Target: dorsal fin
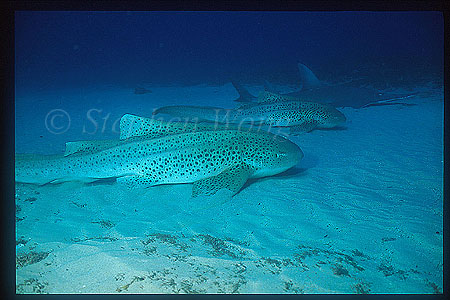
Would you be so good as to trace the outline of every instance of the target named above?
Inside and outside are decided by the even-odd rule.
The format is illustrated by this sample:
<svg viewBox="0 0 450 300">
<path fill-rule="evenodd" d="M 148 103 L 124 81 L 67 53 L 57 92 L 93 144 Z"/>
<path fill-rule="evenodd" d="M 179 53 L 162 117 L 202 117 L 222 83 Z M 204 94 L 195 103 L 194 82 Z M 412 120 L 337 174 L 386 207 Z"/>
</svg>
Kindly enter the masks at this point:
<svg viewBox="0 0 450 300">
<path fill-rule="evenodd" d="M 301 85 L 302 90 L 307 89 L 315 88 L 321 86 L 321 82 L 320 81 L 310 69 L 306 66 L 300 63 L 298 63 L 298 68 L 301 80 L 302 87 Z"/>
<path fill-rule="evenodd" d="M 125 114 L 120 121 L 120 140 L 124 140 L 133 137 L 139 137 L 144 136 L 149 138 L 153 138 L 161 136 L 162 126 L 161 126 L 163 122 L 155 119 L 145 118 L 129 114 Z"/>
<path fill-rule="evenodd" d="M 72 155 L 74 154 L 81 153 L 86 154 L 93 153 L 107 149 L 118 145 L 121 142 L 117 140 L 96 140 L 92 141 L 83 141 L 67 142 L 65 151 L 64 156 Z"/>
<path fill-rule="evenodd" d="M 212 123 L 201 123 L 179 122 L 166 122 L 161 120 L 157 120 L 153 118 L 145 118 L 129 114 L 125 114 L 120 121 L 120 140 L 125 140 L 131 138 L 136 138 L 140 137 L 147 138 L 154 138 L 171 135 L 199 131 L 211 131 L 221 129 L 229 129 L 233 128 L 233 125 L 223 125 Z"/>
<path fill-rule="evenodd" d="M 231 81 L 232 84 L 237 91 L 239 95 L 239 98 L 238 98 L 233 101 L 240 102 L 251 102 L 257 98 L 251 94 L 250 93 L 248 90 L 241 85 L 239 84 L 235 81 Z"/>
</svg>

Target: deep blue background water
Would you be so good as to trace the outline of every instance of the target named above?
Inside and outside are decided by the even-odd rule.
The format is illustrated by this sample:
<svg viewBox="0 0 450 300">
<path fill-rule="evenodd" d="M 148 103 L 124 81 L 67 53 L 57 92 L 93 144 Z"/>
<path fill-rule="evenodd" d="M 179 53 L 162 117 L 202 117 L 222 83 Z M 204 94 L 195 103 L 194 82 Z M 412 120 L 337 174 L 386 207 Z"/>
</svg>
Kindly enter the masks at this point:
<svg viewBox="0 0 450 300">
<path fill-rule="evenodd" d="M 135 85 L 141 83 L 169 84 L 224 83 L 234 77 L 245 82 L 258 78 L 295 80 L 297 62 L 302 62 L 320 73 L 321 67 L 326 66 L 332 69 L 334 63 L 352 63 L 356 65 L 382 58 L 388 58 L 392 61 L 405 61 L 407 66 L 419 63 L 421 72 L 428 72 L 427 67 L 442 66 L 443 58 L 443 21 L 440 13 L 434 12 L 231 12 L 24 12 L 16 12 L 15 30 L 16 34 L 16 87 L 20 89 L 48 89 L 69 87 L 92 86 L 103 84 Z"/>
</svg>

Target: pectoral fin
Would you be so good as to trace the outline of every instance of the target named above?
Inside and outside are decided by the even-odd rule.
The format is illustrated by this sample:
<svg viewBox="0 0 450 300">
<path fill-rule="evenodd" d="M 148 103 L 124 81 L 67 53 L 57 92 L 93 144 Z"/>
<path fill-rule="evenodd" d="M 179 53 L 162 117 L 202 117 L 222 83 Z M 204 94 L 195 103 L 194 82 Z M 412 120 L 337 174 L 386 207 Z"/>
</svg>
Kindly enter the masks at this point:
<svg viewBox="0 0 450 300">
<path fill-rule="evenodd" d="M 243 164 L 225 170 L 221 173 L 215 176 L 196 181 L 193 186 L 192 193 L 192 197 L 196 197 L 200 195 L 212 195 L 219 191 L 220 189 L 225 188 L 231 191 L 235 194 L 239 191 L 253 172 L 253 168 L 247 165 Z"/>
</svg>

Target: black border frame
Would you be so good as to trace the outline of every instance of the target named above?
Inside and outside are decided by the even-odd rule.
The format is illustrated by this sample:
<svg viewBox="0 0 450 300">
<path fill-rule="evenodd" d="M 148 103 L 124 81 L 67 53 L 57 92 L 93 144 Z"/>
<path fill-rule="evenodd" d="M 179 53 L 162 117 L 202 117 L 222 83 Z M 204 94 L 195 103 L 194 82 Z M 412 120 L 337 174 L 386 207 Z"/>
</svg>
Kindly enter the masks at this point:
<svg viewBox="0 0 450 300">
<path fill-rule="evenodd" d="M 253 0 L 243 1 L 230 0 L 220 1 L 157 0 L 141 1 L 74 1 L 10 1 L 0 2 L 0 20 L 1 24 L 0 39 L 0 46 L 3 54 L 0 63 L 2 73 L 2 100 L 0 108 L 1 118 L 2 171 L 0 176 L 2 181 L 1 216 L 0 221 L 3 228 L 0 232 L 2 253 L 1 260 L 2 276 L 0 282 L 0 294 L 8 298 L 44 297 L 44 295 L 15 295 L 15 250 L 14 245 L 11 241 L 15 239 L 14 197 L 15 193 L 14 170 L 14 111 L 14 12 L 22 10 L 39 11 L 43 10 L 52 11 L 198 11 L 435 11 L 442 12 L 444 19 L 444 36 L 450 32 L 449 4 L 443 0 L 416 1 L 406 0 L 401 1 L 361 0 L 349 0 L 343 1 L 329 0 L 305 1 L 299 0 L 257 1 Z M 349 297 L 386 299 L 395 297 L 425 299 L 446 299 L 449 294 L 449 286 L 447 273 L 449 257 L 448 253 L 449 245 L 449 224 L 447 216 L 449 215 L 448 196 L 449 185 L 447 176 L 449 168 L 447 149 L 450 139 L 447 123 L 450 108 L 447 104 L 449 69 L 449 39 L 445 37 L 444 54 L 444 207 L 444 271 L 443 294 L 437 295 L 404 294 L 394 295 L 379 294 L 363 295 L 275 295 L 281 297 L 305 297 L 310 299 L 326 297 L 345 299 Z M 53 295 L 49 297 L 99 297 L 116 298 L 124 295 L 102 295 Z M 263 298 L 274 297 L 274 295 L 233 295 L 234 298 L 253 297 Z M 191 295 L 183 297 L 198 298 L 226 297 L 225 295 Z M 133 297 L 149 296 L 155 298 L 169 297 L 173 295 L 126 295 Z"/>
</svg>

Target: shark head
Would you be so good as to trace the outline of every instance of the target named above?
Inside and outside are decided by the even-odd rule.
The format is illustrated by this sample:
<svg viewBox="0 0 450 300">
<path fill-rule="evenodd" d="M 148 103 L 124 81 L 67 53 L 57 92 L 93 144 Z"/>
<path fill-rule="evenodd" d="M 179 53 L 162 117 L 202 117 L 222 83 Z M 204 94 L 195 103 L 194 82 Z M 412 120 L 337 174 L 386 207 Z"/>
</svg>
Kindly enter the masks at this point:
<svg viewBox="0 0 450 300">
<path fill-rule="evenodd" d="M 317 114 L 316 116 L 319 128 L 332 128 L 343 124 L 346 122 L 346 118 L 344 114 L 335 108 L 329 105 L 321 105 L 324 107 L 320 110 L 323 112 Z"/>
<path fill-rule="evenodd" d="M 256 170 L 251 177 L 262 177 L 274 175 L 287 170 L 298 164 L 304 155 L 300 148 L 294 143 L 283 137 L 270 134 L 259 134 L 247 139 L 243 149 L 242 161 Z"/>
</svg>

